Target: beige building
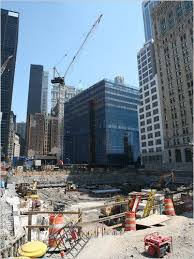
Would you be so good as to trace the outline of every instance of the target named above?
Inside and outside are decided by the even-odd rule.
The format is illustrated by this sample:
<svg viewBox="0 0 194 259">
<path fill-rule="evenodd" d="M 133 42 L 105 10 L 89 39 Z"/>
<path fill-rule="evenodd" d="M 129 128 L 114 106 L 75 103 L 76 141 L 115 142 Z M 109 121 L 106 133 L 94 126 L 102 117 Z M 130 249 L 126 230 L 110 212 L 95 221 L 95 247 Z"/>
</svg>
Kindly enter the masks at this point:
<svg viewBox="0 0 194 259">
<path fill-rule="evenodd" d="M 58 123 L 57 118 L 46 114 L 36 113 L 28 116 L 27 131 L 27 154 L 30 158 L 36 155 L 41 155 L 56 154 L 58 150 L 57 142 L 58 132 Z"/>
<path fill-rule="evenodd" d="M 20 155 L 20 139 L 18 135 L 16 134 L 15 133 L 14 142 L 14 155 L 12 156 L 17 157 L 21 156 Z"/>
<path fill-rule="evenodd" d="M 153 22 L 154 38 L 156 62 L 158 79 L 163 129 L 164 145 L 164 159 L 163 163 L 170 168 L 183 167 L 189 168 L 192 164 L 193 123 L 193 70 L 192 66 L 193 62 L 193 5 L 192 1 L 162 1 L 153 9 Z"/>
</svg>

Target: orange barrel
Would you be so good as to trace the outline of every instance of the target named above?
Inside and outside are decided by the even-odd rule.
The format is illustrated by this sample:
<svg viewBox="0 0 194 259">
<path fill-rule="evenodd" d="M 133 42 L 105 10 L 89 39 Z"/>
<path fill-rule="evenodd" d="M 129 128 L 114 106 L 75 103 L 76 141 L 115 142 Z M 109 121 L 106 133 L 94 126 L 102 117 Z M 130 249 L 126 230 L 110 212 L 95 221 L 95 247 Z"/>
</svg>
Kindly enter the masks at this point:
<svg viewBox="0 0 194 259">
<path fill-rule="evenodd" d="M 52 235 L 55 241 L 54 242 L 55 247 L 58 245 L 56 244 L 60 244 L 62 240 L 61 237 L 61 235 L 65 234 L 64 233 L 64 229 L 61 229 L 64 227 L 65 223 L 64 218 L 62 214 L 59 214 L 55 216 L 54 221 L 52 232 Z"/>
<path fill-rule="evenodd" d="M 55 217 L 54 213 L 53 215 L 52 213 L 49 218 L 49 234 L 48 243 L 49 247 L 55 247 L 55 240 L 53 236 L 53 228 Z"/>
<path fill-rule="evenodd" d="M 136 231 L 136 222 L 135 213 L 133 212 L 126 212 L 125 215 L 125 231 Z"/>
<path fill-rule="evenodd" d="M 174 216 L 175 214 L 174 206 L 172 202 L 172 199 L 169 198 L 165 198 L 164 201 L 164 208 L 165 206 L 164 210 L 166 215 L 169 215 Z"/>
</svg>

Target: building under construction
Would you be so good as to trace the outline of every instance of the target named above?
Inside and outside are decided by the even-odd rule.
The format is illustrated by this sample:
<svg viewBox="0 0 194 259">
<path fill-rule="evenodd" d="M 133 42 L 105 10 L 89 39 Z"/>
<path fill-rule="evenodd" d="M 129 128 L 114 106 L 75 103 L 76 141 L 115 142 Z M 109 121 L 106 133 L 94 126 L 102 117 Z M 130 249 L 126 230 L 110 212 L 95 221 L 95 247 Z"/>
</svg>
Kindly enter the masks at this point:
<svg viewBox="0 0 194 259">
<path fill-rule="evenodd" d="M 99 82 L 72 98 L 69 102 L 65 103 L 64 110 L 65 117 L 64 118 L 64 161 L 72 163 L 88 163 L 92 165 L 119 166 L 122 166 L 136 161 L 139 155 L 138 122 L 137 113 L 137 106 L 139 102 L 139 93 L 137 89 L 128 86 L 124 84 L 123 79 L 119 77 L 114 82 L 106 79 Z"/>
</svg>

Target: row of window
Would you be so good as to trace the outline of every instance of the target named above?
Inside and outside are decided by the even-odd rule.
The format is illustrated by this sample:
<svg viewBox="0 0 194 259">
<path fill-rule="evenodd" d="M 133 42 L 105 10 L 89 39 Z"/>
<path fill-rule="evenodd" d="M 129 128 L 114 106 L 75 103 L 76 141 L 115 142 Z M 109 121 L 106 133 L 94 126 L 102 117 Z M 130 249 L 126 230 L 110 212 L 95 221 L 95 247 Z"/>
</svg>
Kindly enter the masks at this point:
<svg viewBox="0 0 194 259">
<path fill-rule="evenodd" d="M 162 148 L 160 147 L 156 147 L 156 152 L 158 152 L 162 151 Z M 154 148 L 149 148 L 148 151 L 150 153 L 154 152 Z M 147 149 L 142 149 L 142 153 L 147 153 Z"/>
<path fill-rule="evenodd" d="M 147 125 L 152 123 L 152 118 L 148 118 L 150 119 L 147 119 L 146 124 L 147 122 Z M 159 116 L 157 116 L 153 118 L 154 123 L 155 122 L 159 121 Z M 141 121 L 140 124 L 140 126 L 144 126 L 145 125 L 145 121 Z"/>
<path fill-rule="evenodd" d="M 142 142 L 141 145 L 142 147 L 146 147 L 148 143 L 148 147 L 149 146 L 153 146 L 154 145 L 154 141 L 152 140 L 150 140 L 150 142 L 149 140 L 147 144 L 147 142 Z M 160 145 L 161 143 L 161 139 L 156 139 L 155 142 L 156 145 Z"/>
<path fill-rule="evenodd" d="M 156 131 L 158 132 L 155 132 L 154 136 L 155 134 L 155 137 L 160 137 L 161 135 L 160 131 Z M 147 136 L 148 139 L 153 138 L 153 133 L 148 133 Z M 141 138 L 141 140 L 145 140 L 146 139 L 146 135 L 142 135 Z"/>
<path fill-rule="evenodd" d="M 147 112 L 146 112 L 145 116 L 146 114 L 146 118 L 147 117 L 153 116 L 152 115 L 151 111 Z M 153 115 L 155 115 L 159 113 L 158 108 L 153 110 Z M 144 114 L 142 114 L 139 116 L 140 120 L 144 119 Z M 142 107 L 141 109 L 143 109 Z"/>
</svg>

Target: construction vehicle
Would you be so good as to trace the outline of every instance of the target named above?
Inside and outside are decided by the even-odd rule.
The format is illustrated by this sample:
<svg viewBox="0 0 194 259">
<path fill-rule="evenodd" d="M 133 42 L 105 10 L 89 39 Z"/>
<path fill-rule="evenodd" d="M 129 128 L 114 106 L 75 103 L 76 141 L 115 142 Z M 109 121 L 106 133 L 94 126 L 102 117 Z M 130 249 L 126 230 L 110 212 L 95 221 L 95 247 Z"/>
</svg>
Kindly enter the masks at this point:
<svg viewBox="0 0 194 259">
<path fill-rule="evenodd" d="M 75 184 L 74 185 L 72 181 L 68 181 L 70 182 L 67 182 L 66 189 L 67 187 L 67 191 L 76 191 L 77 190 L 77 186 Z"/>
<path fill-rule="evenodd" d="M 8 57 L 5 61 L 1 67 L 1 76 L 2 76 L 9 62 L 13 57 L 13 55 L 12 55 Z"/>
<path fill-rule="evenodd" d="M 159 181 L 156 183 L 152 183 L 150 186 L 151 188 L 162 189 L 166 188 L 173 189 L 175 184 L 176 179 L 175 178 L 174 172 L 172 170 L 171 172 L 167 174 L 161 175 Z"/>
<path fill-rule="evenodd" d="M 37 195 L 37 182 L 35 181 L 34 180 L 32 185 L 31 185 L 28 183 L 21 183 L 16 185 L 16 192 L 17 192 L 19 196 L 24 197 L 30 197 L 32 195 Z"/>
<path fill-rule="evenodd" d="M 149 256 L 154 257 L 160 258 L 165 256 L 171 254 L 173 250 L 172 243 L 172 237 L 161 236 L 158 232 L 154 232 L 154 233 L 149 234 L 144 237 L 144 246 L 145 252 L 149 254 Z"/>
</svg>

